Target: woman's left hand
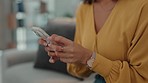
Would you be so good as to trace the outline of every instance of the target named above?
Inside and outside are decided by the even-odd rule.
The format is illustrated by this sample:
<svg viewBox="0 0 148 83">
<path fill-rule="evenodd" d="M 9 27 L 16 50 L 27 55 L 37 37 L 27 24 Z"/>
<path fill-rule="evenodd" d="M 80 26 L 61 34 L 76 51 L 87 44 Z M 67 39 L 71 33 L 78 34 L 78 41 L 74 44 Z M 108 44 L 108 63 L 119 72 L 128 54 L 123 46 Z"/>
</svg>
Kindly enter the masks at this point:
<svg viewBox="0 0 148 83">
<path fill-rule="evenodd" d="M 49 44 L 49 47 L 47 49 L 49 48 L 50 50 L 51 48 L 56 50 L 57 51 L 56 56 L 59 57 L 62 62 L 69 63 L 77 63 L 86 64 L 88 59 L 91 57 L 92 53 L 91 51 L 85 48 L 78 44 L 77 44 L 70 40 L 64 37 L 60 36 L 53 34 L 55 35 L 53 35 L 48 39 L 51 41 L 53 41 L 57 43 L 59 45 Z M 48 53 L 50 56 L 54 56 L 56 55 L 52 52 L 48 51 Z M 58 46 L 60 45 L 61 47 Z"/>
</svg>

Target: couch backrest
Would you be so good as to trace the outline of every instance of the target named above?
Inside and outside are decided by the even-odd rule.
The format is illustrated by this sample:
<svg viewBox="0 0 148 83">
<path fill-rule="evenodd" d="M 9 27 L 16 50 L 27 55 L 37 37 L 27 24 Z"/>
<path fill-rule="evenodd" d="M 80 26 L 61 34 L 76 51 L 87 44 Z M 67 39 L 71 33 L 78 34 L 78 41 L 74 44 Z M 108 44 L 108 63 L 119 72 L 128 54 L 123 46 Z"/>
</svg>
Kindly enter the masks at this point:
<svg viewBox="0 0 148 83">
<path fill-rule="evenodd" d="M 3 52 L 2 59 L 3 59 L 2 62 L 3 68 L 5 68 L 5 69 L 13 66 L 19 64 L 27 62 L 33 61 L 36 55 L 37 49 L 30 49 L 26 50 L 28 49 L 24 50 L 12 49 L 8 50 L 6 50 Z"/>
<path fill-rule="evenodd" d="M 73 21 L 69 22 L 57 21 L 49 21 L 47 27 L 45 28 L 47 33 L 50 35 L 55 34 L 57 34 L 65 37 L 72 40 L 74 39 L 75 27 L 75 22 Z"/>
</svg>

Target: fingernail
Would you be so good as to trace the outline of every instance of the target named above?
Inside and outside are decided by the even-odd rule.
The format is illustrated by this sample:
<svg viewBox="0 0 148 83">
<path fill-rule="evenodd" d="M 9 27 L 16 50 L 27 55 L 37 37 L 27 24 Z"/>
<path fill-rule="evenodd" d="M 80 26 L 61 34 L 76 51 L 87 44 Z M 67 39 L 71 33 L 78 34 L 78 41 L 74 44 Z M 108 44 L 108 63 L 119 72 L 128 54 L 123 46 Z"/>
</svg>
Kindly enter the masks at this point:
<svg viewBox="0 0 148 83">
<path fill-rule="evenodd" d="M 47 43 L 43 43 L 44 46 L 47 46 Z"/>
<path fill-rule="evenodd" d="M 54 60 L 50 58 L 49 61 L 51 63 L 55 63 L 55 61 Z"/>
<path fill-rule="evenodd" d="M 48 44 L 48 47 L 52 46 L 50 45 L 52 44 Z"/>
</svg>

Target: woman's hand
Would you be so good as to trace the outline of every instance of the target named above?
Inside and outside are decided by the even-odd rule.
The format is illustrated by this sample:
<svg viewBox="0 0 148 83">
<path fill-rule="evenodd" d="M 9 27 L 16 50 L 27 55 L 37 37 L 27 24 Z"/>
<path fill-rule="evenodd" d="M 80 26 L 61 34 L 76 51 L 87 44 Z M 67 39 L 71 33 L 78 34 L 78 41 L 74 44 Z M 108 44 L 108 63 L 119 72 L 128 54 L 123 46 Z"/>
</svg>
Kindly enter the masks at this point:
<svg viewBox="0 0 148 83">
<path fill-rule="evenodd" d="M 92 53 L 91 51 L 85 48 L 78 44 L 77 44 L 70 40 L 61 36 L 55 35 L 55 34 L 48 38 L 49 40 L 54 42 L 57 44 L 49 44 L 47 48 L 45 49 L 49 51 L 48 52 L 48 54 L 51 56 L 55 56 L 59 57 L 59 58 L 62 62 L 69 63 L 79 63 L 86 64 L 88 59 L 91 57 Z M 48 50 L 55 50 L 56 50 L 56 53 L 54 53 Z"/>
<path fill-rule="evenodd" d="M 50 63 L 54 63 L 58 60 L 60 59 L 56 56 L 56 52 L 55 49 L 54 49 L 49 48 L 48 44 L 49 45 L 46 40 L 47 39 L 40 38 L 39 40 L 39 44 L 43 45 L 44 47 L 45 45 L 45 51 L 47 52 L 51 51 L 49 52 L 55 55 L 55 56 L 50 57 L 49 61 Z M 56 43 L 51 43 L 54 44 Z M 48 55 L 49 55 L 49 54 L 48 53 Z"/>
</svg>

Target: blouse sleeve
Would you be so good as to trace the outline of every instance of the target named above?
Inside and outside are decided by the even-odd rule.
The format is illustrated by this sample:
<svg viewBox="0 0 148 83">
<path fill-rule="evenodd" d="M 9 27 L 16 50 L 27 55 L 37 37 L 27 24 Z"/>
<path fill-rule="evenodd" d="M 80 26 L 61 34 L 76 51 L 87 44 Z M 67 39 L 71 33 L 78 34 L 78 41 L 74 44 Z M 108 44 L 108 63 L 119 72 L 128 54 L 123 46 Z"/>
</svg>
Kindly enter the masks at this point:
<svg viewBox="0 0 148 83">
<path fill-rule="evenodd" d="M 148 83 L 148 17 L 148 4 L 146 4 L 142 9 L 141 14 L 140 16 L 138 25 L 137 30 L 133 39 L 131 43 L 131 46 L 128 51 L 127 56 L 128 60 L 126 61 L 122 61 L 118 60 L 116 61 L 112 61 L 104 57 L 98 53 L 96 53 L 96 59 L 93 64 L 92 70 L 98 73 L 104 77 L 107 83 L 141 83 Z"/>
<path fill-rule="evenodd" d="M 86 65 L 80 64 L 67 64 L 67 69 L 69 73 L 73 75 L 81 78 L 86 77 L 88 77 L 92 72 Z M 84 4 L 81 3 L 81 4 L 78 9 L 76 13 L 76 29 L 74 42 L 80 44 L 81 46 L 81 35 L 82 31 L 81 33 L 83 26 L 82 27 L 83 22 L 82 24 L 83 20 L 82 22 L 83 17 L 82 12 L 83 14 L 83 8 Z"/>
</svg>

